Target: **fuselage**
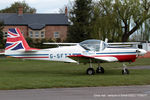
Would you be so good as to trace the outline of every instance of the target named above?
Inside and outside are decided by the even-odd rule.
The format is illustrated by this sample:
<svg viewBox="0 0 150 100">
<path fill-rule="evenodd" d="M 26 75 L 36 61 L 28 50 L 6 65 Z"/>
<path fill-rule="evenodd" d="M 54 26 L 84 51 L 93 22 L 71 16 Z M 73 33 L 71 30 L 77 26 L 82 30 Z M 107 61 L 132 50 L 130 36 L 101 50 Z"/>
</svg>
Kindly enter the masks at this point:
<svg viewBox="0 0 150 100">
<path fill-rule="evenodd" d="M 86 50 L 83 48 L 78 44 L 79 45 L 71 46 L 64 46 L 55 48 L 47 49 L 42 49 L 34 52 L 34 51 L 25 52 L 23 51 L 12 51 L 6 52 L 6 55 L 9 56 L 13 57 L 26 59 L 41 60 L 58 61 L 67 62 L 78 63 L 78 61 L 72 59 L 68 56 L 78 56 L 78 57 L 82 55 L 87 56 L 93 58 L 91 57 L 104 58 L 109 58 L 110 60 L 110 62 L 116 61 L 123 62 L 128 61 L 132 61 L 133 63 L 137 57 L 137 49 L 129 48 L 108 48 L 110 47 L 103 49 L 105 50 L 97 51 L 92 51 Z"/>
</svg>

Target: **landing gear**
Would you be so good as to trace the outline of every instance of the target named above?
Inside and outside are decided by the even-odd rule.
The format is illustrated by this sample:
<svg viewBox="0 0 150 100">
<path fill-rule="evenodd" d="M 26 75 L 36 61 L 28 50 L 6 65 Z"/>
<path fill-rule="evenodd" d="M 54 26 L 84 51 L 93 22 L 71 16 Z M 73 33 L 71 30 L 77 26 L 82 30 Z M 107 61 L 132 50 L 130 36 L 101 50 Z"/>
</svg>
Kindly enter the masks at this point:
<svg viewBox="0 0 150 100">
<path fill-rule="evenodd" d="M 103 75 L 104 71 L 104 68 L 100 66 L 100 63 L 98 61 L 98 66 L 96 70 L 96 73 L 102 73 Z"/>
<path fill-rule="evenodd" d="M 95 73 L 95 72 L 94 68 L 88 68 L 86 72 L 86 74 L 90 75 L 94 75 Z M 102 73 L 103 75 L 104 71 L 104 68 L 103 67 L 99 67 L 96 69 L 96 73 Z"/>
<path fill-rule="evenodd" d="M 96 73 L 102 73 L 103 75 L 104 71 L 104 68 L 99 66 L 98 68 L 97 66 Z"/>
<path fill-rule="evenodd" d="M 89 67 L 86 72 L 88 75 L 94 75 L 95 73 L 95 71 L 93 67 L 92 68 L 92 63 L 91 59 L 89 59 L 90 63 L 89 62 Z"/>
<path fill-rule="evenodd" d="M 93 67 L 92 68 L 91 58 L 90 60 L 90 64 L 89 62 L 90 65 L 88 69 L 86 70 L 86 74 L 90 75 L 94 75 L 95 73 L 95 71 Z M 96 73 L 104 73 L 104 68 L 100 66 L 99 62 L 98 65 L 98 66 L 96 70 Z"/>
<path fill-rule="evenodd" d="M 88 68 L 86 72 L 88 75 L 94 75 L 95 74 L 95 70 L 92 68 Z"/>
<path fill-rule="evenodd" d="M 126 65 L 124 63 L 123 66 L 122 75 L 129 74 L 129 70 L 128 70 Z"/>
</svg>

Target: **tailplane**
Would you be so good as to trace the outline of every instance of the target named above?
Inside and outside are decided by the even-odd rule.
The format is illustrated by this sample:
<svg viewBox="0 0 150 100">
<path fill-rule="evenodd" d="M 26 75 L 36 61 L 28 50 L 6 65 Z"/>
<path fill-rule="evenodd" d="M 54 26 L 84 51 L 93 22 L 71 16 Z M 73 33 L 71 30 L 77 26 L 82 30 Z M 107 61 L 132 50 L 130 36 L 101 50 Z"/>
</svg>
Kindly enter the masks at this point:
<svg viewBox="0 0 150 100">
<path fill-rule="evenodd" d="M 30 48 L 28 44 L 24 38 L 22 34 L 18 28 L 13 28 L 9 29 L 7 36 L 7 38 L 5 50 L 6 52 L 9 51 L 13 51 L 17 50 L 26 51 L 38 50 L 39 49 L 31 48 Z"/>
</svg>

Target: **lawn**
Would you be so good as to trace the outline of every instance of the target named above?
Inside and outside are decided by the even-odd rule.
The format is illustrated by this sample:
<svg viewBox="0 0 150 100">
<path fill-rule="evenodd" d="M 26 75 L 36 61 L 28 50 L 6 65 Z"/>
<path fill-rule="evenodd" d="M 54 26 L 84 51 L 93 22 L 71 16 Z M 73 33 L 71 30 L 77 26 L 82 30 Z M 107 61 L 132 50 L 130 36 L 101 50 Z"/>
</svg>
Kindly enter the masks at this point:
<svg viewBox="0 0 150 100">
<path fill-rule="evenodd" d="M 144 69 L 140 70 L 136 69 L 136 70 L 131 69 L 130 71 L 131 75 L 121 75 L 121 69 L 122 63 L 106 63 L 101 65 L 105 68 L 105 74 L 98 74 L 90 76 L 85 74 L 85 72 L 89 65 L 85 65 L 81 64 L 80 65 L 69 63 L 56 62 L 44 61 L 24 60 L 19 59 L 7 58 L 0 58 L 0 89 L 30 89 L 45 88 L 49 88 L 70 87 L 83 87 L 110 86 L 131 85 L 146 85 L 150 84 L 150 70 Z M 141 58 L 143 59 L 139 59 L 134 63 L 130 64 L 126 63 L 129 67 L 130 66 L 150 65 L 150 59 L 146 58 Z M 94 64 L 94 65 L 96 69 L 96 64 Z"/>
</svg>

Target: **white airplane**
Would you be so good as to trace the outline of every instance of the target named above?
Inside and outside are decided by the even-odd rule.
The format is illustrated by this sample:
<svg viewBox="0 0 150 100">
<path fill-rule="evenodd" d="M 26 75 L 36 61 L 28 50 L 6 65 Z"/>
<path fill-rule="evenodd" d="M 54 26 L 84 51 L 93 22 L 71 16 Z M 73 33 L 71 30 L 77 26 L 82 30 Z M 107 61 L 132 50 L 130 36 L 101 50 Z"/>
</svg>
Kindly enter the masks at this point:
<svg viewBox="0 0 150 100">
<path fill-rule="evenodd" d="M 65 62 L 78 63 L 89 63 L 90 65 L 86 72 L 87 74 L 91 75 L 95 74 L 95 71 L 93 67 L 92 68 L 92 63 L 98 63 L 98 66 L 96 70 L 97 73 L 104 73 L 104 68 L 100 66 L 100 63 L 107 62 L 134 62 L 136 58 L 140 55 L 143 55 L 147 53 L 145 50 L 141 49 L 130 48 L 122 47 L 109 47 L 109 46 L 106 42 L 99 40 L 92 39 L 90 40 L 86 40 L 82 42 L 78 43 L 62 43 L 66 45 L 67 44 L 72 45 L 70 46 L 63 46 L 55 48 L 46 49 L 42 49 L 30 48 L 23 36 L 18 28 L 11 28 L 13 29 L 9 29 L 6 45 L 5 51 L 5 55 L 17 58 L 29 59 L 40 60 L 59 61 Z M 129 74 L 129 70 L 127 69 L 125 65 L 122 71 L 122 74 Z"/>
</svg>

